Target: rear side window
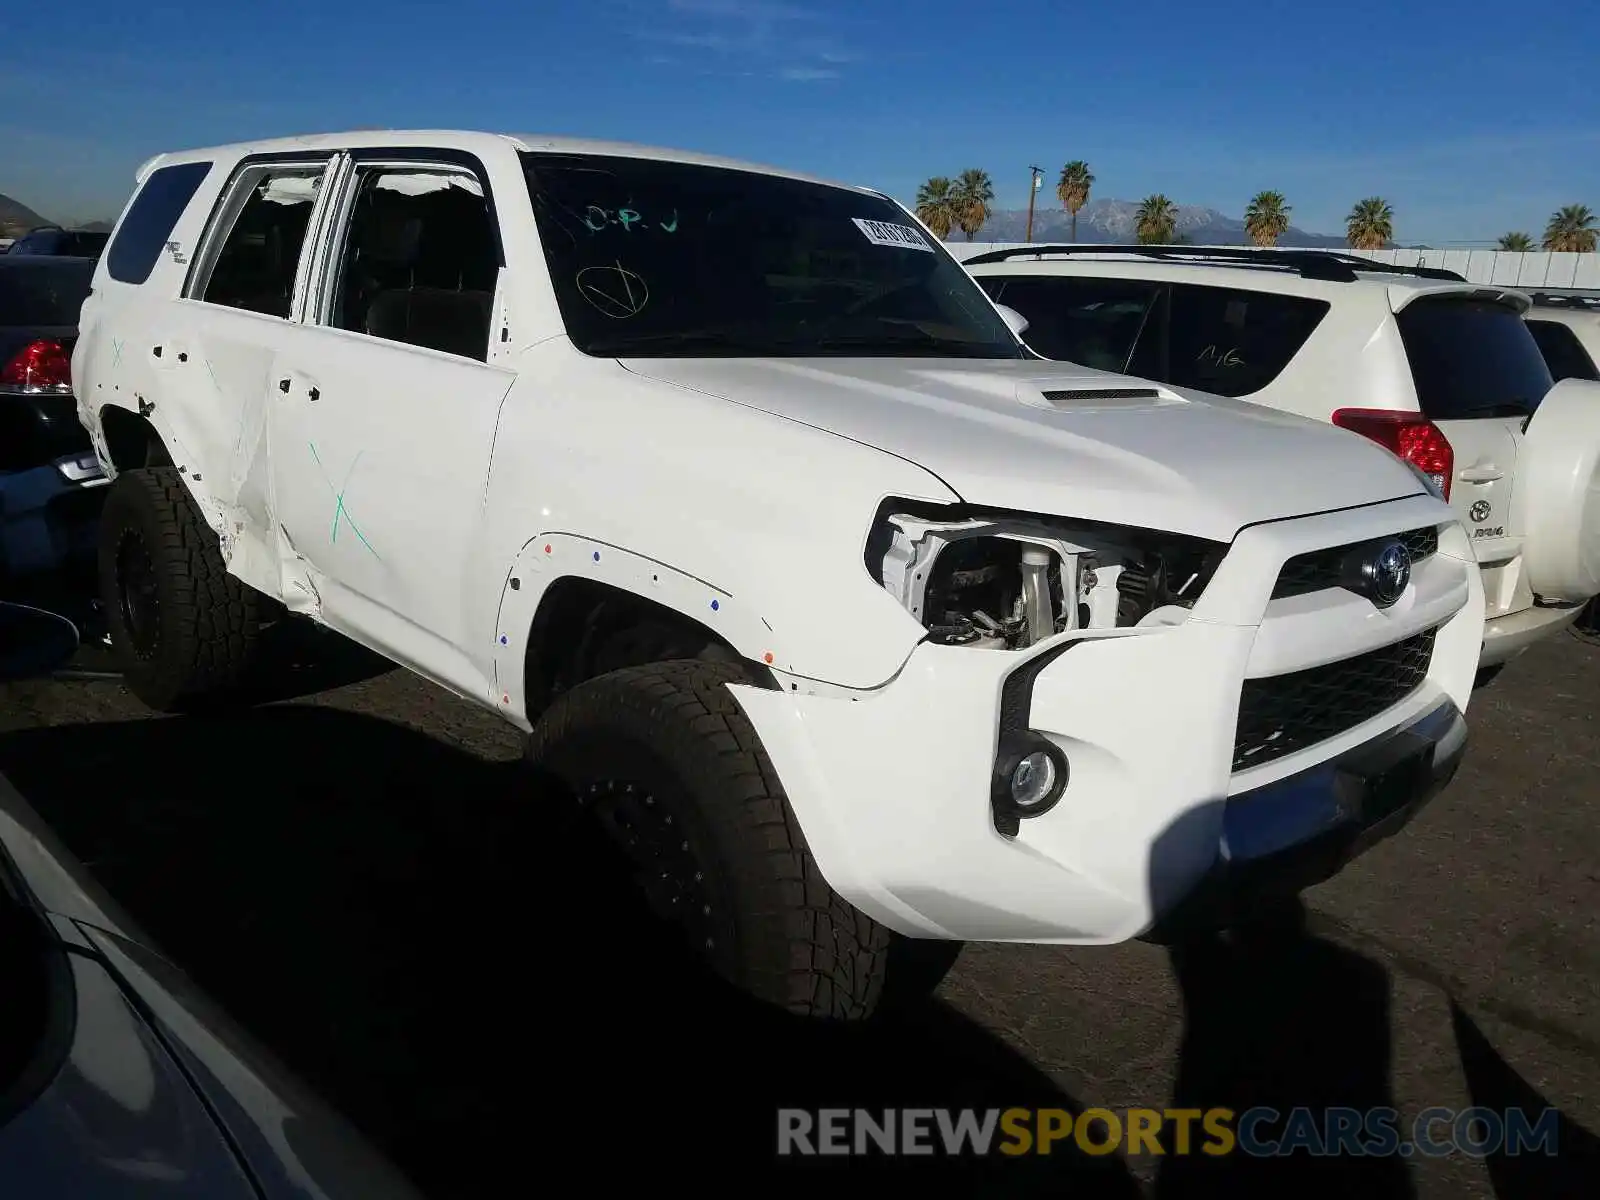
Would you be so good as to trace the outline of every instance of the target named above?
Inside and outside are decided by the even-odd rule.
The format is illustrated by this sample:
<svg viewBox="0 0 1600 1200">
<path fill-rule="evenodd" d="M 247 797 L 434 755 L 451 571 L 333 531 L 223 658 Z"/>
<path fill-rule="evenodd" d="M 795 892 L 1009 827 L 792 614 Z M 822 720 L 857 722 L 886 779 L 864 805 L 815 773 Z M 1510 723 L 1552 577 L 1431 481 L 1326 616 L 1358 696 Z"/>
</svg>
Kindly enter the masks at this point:
<svg viewBox="0 0 1600 1200">
<path fill-rule="evenodd" d="M 23 260 L 0 266 L 0 326 L 72 327 L 78 324 L 80 310 L 90 288 L 94 267 L 93 262 L 71 259 Z"/>
<path fill-rule="evenodd" d="M 1412 302 L 1397 315 L 1397 323 L 1410 364 L 1421 411 L 1433 420 L 1509 417 L 1532 413 L 1555 382 L 1529 326 L 1515 309 L 1490 301 L 1467 297 L 1428 297 Z"/>
<path fill-rule="evenodd" d="M 138 285 L 145 283 L 175 226 L 213 165 L 208 162 L 193 162 L 159 168 L 150 174 L 117 229 L 105 254 L 107 269 L 111 278 L 123 283 Z"/>
<path fill-rule="evenodd" d="M 1030 322 L 1022 336 L 1026 343 L 1044 357 L 1115 372 L 1127 371 L 1132 352 L 1159 299 L 1162 285 L 1157 283 L 1087 277 L 1014 276 L 1010 277 L 981 277 L 978 281 L 996 302 L 1015 309 Z"/>
<path fill-rule="evenodd" d="M 1528 320 L 1527 324 L 1555 381 L 1572 378 L 1591 381 L 1600 380 L 1600 371 L 1571 329 L 1560 322 Z"/>
<path fill-rule="evenodd" d="M 226 212 L 212 232 L 188 293 L 211 304 L 288 319 L 302 251 L 326 171 L 326 163 L 313 166 L 260 166 L 248 168 L 237 181 L 229 199 L 231 222 Z"/>
<path fill-rule="evenodd" d="M 1328 302 L 1307 297 L 1176 283 L 1171 288 L 1168 314 L 1165 382 L 1228 397 L 1244 397 L 1270 385 L 1295 357 L 1330 309 Z"/>
</svg>

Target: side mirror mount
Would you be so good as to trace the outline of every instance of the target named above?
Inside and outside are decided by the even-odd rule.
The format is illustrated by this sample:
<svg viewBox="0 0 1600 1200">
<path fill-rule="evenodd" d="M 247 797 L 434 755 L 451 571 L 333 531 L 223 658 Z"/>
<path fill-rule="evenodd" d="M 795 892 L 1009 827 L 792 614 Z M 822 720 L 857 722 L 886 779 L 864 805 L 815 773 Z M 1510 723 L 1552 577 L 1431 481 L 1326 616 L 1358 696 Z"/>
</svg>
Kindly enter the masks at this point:
<svg viewBox="0 0 1600 1200">
<path fill-rule="evenodd" d="M 1019 311 L 1002 304 L 997 304 L 996 306 L 1006 323 L 1013 333 L 1019 337 L 1030 327 L 1030 322 Z"/>
<path fill-rule="evenodd" d="M 77 627 L 66 618 L 44 610 L 0 601 L 0 682 L 12 682 L 49 675 L 70 661 L 79 649 L 80 637 Z"/>
</svg>

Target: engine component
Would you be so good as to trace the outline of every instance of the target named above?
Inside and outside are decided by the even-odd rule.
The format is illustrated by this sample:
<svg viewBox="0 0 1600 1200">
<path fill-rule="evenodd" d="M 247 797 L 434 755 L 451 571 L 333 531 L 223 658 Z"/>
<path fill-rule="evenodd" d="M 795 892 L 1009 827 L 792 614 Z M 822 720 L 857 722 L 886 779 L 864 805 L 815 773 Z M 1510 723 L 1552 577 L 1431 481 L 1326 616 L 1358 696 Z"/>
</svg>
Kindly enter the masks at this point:
<svg viewBox="0 0 1600 1200">
<path fill-rule="evenodd" d="M 1012 651 L 1034 645 L 1069 629 L 1099 629 L 1175 623 L 1184 619 L 1226 550 L 1221 544 L 1147 531 L 1078 526 L 1066 521 L 1007 515 L 942 519 L 891 510 L 875 528 L 867 547 L 867 564 L 877 580 L 926 626 L 930 642 Z"/>
</svg>

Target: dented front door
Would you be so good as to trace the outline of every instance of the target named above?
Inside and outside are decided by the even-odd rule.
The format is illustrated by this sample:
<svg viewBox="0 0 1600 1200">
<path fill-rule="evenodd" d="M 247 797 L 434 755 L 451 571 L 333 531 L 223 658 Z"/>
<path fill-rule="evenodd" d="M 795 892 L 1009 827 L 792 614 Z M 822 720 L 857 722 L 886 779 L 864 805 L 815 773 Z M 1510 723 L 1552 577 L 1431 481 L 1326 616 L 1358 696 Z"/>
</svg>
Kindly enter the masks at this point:
<svg viewBox="0 0 1600 1200">
<path fill-rule="evenodd" d="M 311 601 L 323 619 L 403 663 L 449 683 L 469 680 L 463 597 L 472 585 L 467 568 L 479 530 L 488 464 L 499 407 L 514 377 L 506 369 L 341 329 L 302 326 L 275 360 L 272 385 L 273 503 L 287 557 L 286 578 L 303 571 L 316 595 Z"/>
</svg>

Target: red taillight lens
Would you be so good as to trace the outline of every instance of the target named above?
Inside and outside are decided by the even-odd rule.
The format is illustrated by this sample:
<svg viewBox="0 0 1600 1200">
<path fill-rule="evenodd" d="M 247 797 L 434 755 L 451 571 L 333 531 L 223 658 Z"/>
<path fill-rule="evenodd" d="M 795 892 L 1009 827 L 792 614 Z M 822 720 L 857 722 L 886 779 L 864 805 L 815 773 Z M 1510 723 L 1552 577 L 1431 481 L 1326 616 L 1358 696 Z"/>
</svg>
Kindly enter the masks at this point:
<svg viewBox="0 0 1600 1200">
<path fill-rule="evenodd" d="M 71 384 L 70 353 L 62 342 L 48 339 L 39 339 L 28 344 L 0 368 L 0 387 L 29 391 L 69 391 Z"/>
<path fill-rule="evenodd" d="M 1412 464 L 1431 478 L 1447 501 L 1450 495 L 1454 456 L 1452 446 L 1437 425 L 1419 413 L 1354 408 L 1337 410 L 1332 416 L 1332 424 L 1367 437 Z"/>
</svg>

